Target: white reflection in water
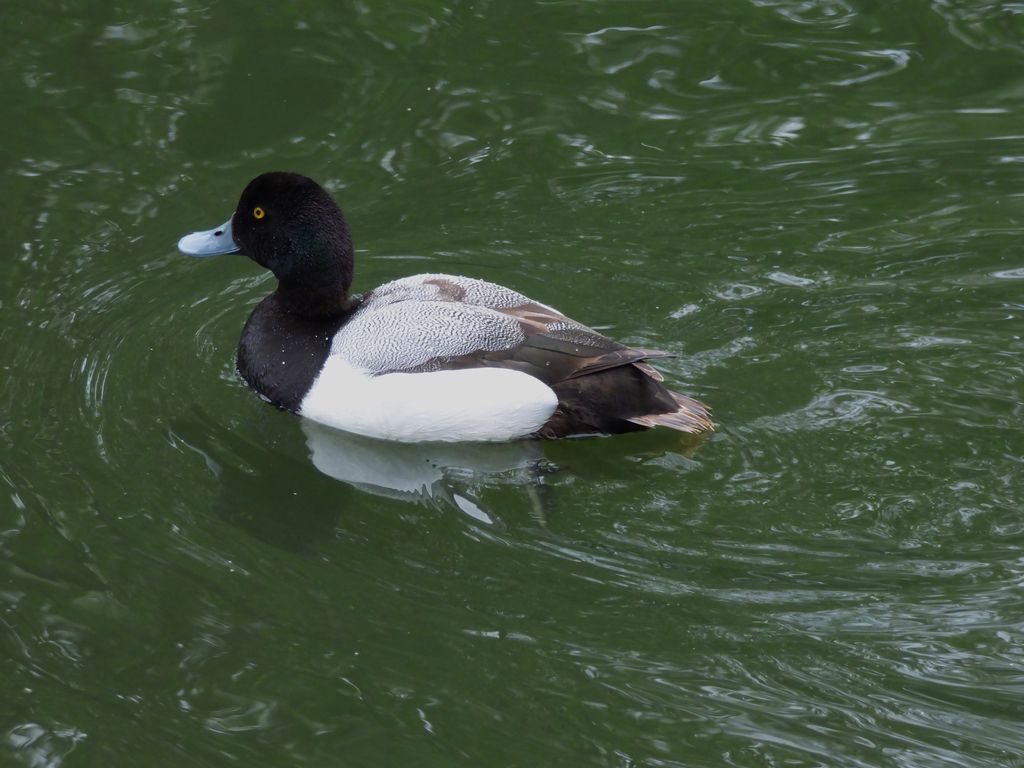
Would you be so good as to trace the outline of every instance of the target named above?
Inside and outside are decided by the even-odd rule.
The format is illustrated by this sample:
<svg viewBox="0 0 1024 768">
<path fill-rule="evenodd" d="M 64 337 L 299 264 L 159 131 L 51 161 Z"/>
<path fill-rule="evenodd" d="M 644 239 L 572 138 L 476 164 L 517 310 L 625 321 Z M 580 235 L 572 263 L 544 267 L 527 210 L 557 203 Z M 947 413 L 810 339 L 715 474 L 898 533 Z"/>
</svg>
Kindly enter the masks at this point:
<svg viewBox="0 0 1024 768">
<path fill-rule="evenodd" d="M 536 484 L 544 455 L 542 442 L 538 441 L 484 444 L 444 443 L 394 443 L 343 432 L 303 418 L 302 425 L 314 466 L 323 473 L 373 495 L 409 501 L 450 503 L 481 522 L 492 523 L 492 517 L 481 508 L 477 488 L 482 481 L 489 483 L 497 481 L 512 484 Z"/>
</svg>

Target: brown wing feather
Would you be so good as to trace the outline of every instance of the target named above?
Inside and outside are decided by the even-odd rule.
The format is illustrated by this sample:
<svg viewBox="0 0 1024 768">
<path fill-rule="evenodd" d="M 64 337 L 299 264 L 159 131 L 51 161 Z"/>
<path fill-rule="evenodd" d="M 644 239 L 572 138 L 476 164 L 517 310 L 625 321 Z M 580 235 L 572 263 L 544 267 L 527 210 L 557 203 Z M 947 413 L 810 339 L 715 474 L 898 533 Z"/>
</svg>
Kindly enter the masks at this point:
<svg viewBox="0 0 1024 768">
<path fill-rule="evenodd" d="M 670 353 L 658 350 L 627 347 L 542 305 L 530 304 L 502 311 L 518 318 L 527 336 L 526 341 L 512 353 L 515 360 L 529 363 L 529 372 L 553 386 L 559 397 L 559 408 L 539 434 L 552 437 L 589 432 L 620 432 L 663 426 L 687 433 L 699 433 L 714 430 L 709 408 L 698 400 L 670 391 L 663 386 L 664 377 L 645 360 L 672 357 Z"/>
<path fill-rule="evenodd" d="M 533 303 L 497 310 L 517 318 L 527 338 L 520 346 L 500 353 L 489 353 L 486 357 L 489 363 L 500 365 L 503 358 L 526 366 L 524 370 L 549 384 L 653 358 L 670 357 L 670 353 L 655 350 L 630 348 L 543 305 Z M 642 370 L 656 380 L 661 382 L 662 378 L 651 366 L 643 365 Z"/>
<path fill-rule="evenodd" d="M 486 366 L 511 368 L 525 372 L 550 385 L 573 378 L 627 365 L 634 364 L 655 381 L 662 381 L 663 377 L 643 360 L 658 357 L 670 357 L 669 353 L 627 347 L 586 329 L 589 335 L 567 339 L 556 334 L 537 332 L 529 334 L 521 343 L 505 349 L 489 351 L 480 350 L 454 357 L 434 358 L 421 365 L 406 370 L 410 372 Z"/>
</svg>

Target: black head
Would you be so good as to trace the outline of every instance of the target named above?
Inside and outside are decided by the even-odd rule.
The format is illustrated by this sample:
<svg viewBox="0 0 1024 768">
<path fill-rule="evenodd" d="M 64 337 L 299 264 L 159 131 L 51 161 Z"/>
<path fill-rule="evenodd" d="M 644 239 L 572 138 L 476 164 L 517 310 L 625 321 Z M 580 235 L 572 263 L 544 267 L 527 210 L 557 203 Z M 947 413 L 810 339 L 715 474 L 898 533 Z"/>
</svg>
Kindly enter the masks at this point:
<svg viewBox="0 0 1024 768">
<path fill-rule="evenodd" d="M 353 250 L 351 236 L 341 210 L 331 195 L 316 182 L 302 175 L 288 172 L 269 172 L 254 178 L 244 189 L 231 220 L 232 237 L 239 249 L 257 263 L 273 272 L 279 281 L 278 293 L 291 311 L 312 316 L 331 314 L 344 307 L 353 275 Z"/>
</svg>

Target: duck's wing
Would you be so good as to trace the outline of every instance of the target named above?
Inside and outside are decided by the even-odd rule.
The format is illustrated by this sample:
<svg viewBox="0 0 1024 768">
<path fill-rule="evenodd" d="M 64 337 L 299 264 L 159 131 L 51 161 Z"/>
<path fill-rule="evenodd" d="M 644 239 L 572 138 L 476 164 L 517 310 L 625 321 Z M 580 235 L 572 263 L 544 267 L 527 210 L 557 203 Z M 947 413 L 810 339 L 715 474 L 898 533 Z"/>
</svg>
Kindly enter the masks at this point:
<svg viewBox="0 0 1024 768">
<path fill-rule="evenodd" d="M 649 349 L 628 347 L 541 304 L 531 302 L 520 306 L 495 310 L 516 320 L 525 338 L 517 346 L 497 354 L 485 353 L 482 357 L 486 363 L 518 368 L 550 384 L 625 365 L 633 364 L 657 381 L 663 381 L 661 374 L 643 361 L 651 358 L 670 357 L 670 353 Z"/>
<path fill-rule="evenodd" d="M 331 354 L 340 356 L 352 365 L 375 374 L 484 367 L 501 367 L 522 371 L 548 384 L 632 363 L 659 382 L 663 377 L 642 361 L 649 358 L 670 356 L 662 351 L 626 347 L 552 309 L 521 296 L 522 303 L 496 308 L 450 300 L 429 300 L 390 296 L 388 301 L 374 300 L 372 295 L 333 339 Z"/>
</svg>

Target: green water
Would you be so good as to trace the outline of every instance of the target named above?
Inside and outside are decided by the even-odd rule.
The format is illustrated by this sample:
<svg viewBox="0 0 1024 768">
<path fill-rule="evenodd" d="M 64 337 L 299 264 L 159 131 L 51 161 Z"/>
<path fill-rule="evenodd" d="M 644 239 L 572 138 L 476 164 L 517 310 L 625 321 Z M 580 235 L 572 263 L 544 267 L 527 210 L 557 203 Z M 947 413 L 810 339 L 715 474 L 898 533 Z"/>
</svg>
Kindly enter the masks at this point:
<svg viewBox="0 0 1024 768">
<path fill-rule="evenodd" d="M 15 766 L 985 766 L 1024 766 L 1024 6 L 1020 2 L 787 0 L 696 2 L 161 2 L 9 1 L 0 8 L 0 222 L 6 243 L 0 263 L 0 764 Z M 357 289 L 421 271 L 455 272 L 502 282 L 626 342 L 678 353 L 660 366 L 674 386 L 712 404 L 720 430 L 693 451 L 660 434 L 443 452 L 392 448 L 316 430 L 260 401 L 234 377 L 233 354 L 244 318 L 273 282 L 242 257 L 196 262 L 175 253 L 179 235 L 224 221 L 248 178 L 267 169 L 297 169 L 326 183 L 342 201 L 358 243 Z"/>
</svg>

